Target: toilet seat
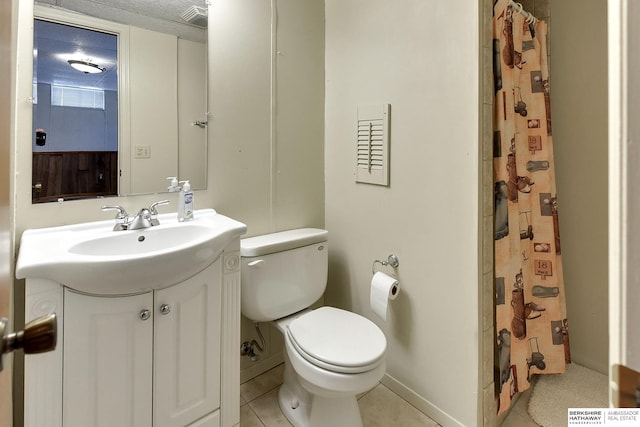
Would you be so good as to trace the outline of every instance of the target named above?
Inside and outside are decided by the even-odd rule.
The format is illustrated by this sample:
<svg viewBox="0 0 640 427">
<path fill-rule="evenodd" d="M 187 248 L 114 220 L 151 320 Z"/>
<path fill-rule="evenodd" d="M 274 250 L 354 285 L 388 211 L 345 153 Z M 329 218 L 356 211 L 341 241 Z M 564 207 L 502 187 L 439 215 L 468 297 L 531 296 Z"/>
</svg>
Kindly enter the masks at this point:
<svg viewBox="0 0 640 427">
<path fill-rule="evenodd" d="M 297 352 L 306 360 L 313 365 L 330 371 L 342 373 L 360 373 L 374 369 L 383 360 L 386 349 L 386 338 L 377 325 L 360 315 L 332 307 L 321 307 L 296 318 L 287 325 L 286 332 L 288 339 Z"/>
</svg>

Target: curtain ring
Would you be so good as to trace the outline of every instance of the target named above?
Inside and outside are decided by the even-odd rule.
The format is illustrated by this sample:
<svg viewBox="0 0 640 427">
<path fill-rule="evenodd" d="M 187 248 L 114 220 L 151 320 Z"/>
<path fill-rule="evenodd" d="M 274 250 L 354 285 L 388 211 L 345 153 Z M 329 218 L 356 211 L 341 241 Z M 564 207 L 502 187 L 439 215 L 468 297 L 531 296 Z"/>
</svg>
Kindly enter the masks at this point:
<svg viewBox="0 0 640 427">
<path fill-rule="evenodd" d="M 531 24 L 535 24 L 538 20 L 537 18 L 530 13 L 528 13 L 526 20 L 527 23 L 531 25 Z"/>
<path fill-rule="evenodd" d="M 530 13 L 526 11 L 524 11 L 524 8 L 522 4 L 518 2 L 516 2 L 512 0 L 511 3 L 517 13 L 519 13 L 525 16 L 525 20 L 527 24 L 535 24 L 538 20 L 537 18 Z"/>
<path fill-rule="evenodd" d="M 515 8 L 517 13 L 522 13 L 524 9 L 522 4 L 517 2 L 513 2 L 513 4 Z"/>
</svg>

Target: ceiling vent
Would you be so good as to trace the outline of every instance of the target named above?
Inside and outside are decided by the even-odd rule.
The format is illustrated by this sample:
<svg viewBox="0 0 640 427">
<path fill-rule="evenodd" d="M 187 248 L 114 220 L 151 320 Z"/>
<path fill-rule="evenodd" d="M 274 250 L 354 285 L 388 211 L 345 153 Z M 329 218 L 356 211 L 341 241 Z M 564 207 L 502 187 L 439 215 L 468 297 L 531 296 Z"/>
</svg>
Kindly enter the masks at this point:
<svg viewBox="0 0 640 427">
<path fill-rule="evenodd" d="M 188 23 L 195 26 L 202 28 L 207 28 L 208 24 L 208 20 L 207 9 L 201 7 L 195 6 L 191 6 L 181 14 L 181 18 Z"/>
</svg>

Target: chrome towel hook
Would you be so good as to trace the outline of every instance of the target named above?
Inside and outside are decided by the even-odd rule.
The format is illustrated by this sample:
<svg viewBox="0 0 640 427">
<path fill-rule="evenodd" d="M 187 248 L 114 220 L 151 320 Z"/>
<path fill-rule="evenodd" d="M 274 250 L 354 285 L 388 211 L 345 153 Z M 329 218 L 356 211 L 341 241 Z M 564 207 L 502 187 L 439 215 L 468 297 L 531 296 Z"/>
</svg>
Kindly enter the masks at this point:
<svg viewBox="0 0 640 427">
<path fill-rule="evenodd" d="M 391 254 L 390 256 L 389 254 L 387 261 L 375 260 L 372 265 L 372 274 L 375 274 L 375 263 L 379 263 L 384 266 L 388 265 L 396 269 L 399 265 L 399 260 L 397 256 L 393 254 Z"/>
</svg>

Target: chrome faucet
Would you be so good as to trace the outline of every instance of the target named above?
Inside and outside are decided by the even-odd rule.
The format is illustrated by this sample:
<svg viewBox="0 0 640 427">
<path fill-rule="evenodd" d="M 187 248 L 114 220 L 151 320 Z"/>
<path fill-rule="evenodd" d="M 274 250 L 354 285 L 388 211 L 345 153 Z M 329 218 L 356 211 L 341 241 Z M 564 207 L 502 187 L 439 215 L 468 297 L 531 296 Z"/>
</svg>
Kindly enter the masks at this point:
<svg viewBox="0 0 640 427">
<path fill-rule="evenodd" d="M 114 231 L 131 230 L 148 228 L 153 226 L 160 225 L 157 217 L 158 213 L 155 207 L 170 203 L 169 200 L 164 200 L 155 202 L 148 208 L 143 208 L 132 218 L 129 217 L 125 209 L 121 205 L 111 206 L 102 206 L 101 211 L 117 210 L 118 212 L 115 218 L 116 223 L 113 229 Z"/>
<path fill-rule="evenodd" d="M 128 225 L 128 229 L 133 230 L 148 228 L 152 226 L 151 219 L 151 214 L 148 208 L 142 208 L 130 221 Z"/>
</svg>

